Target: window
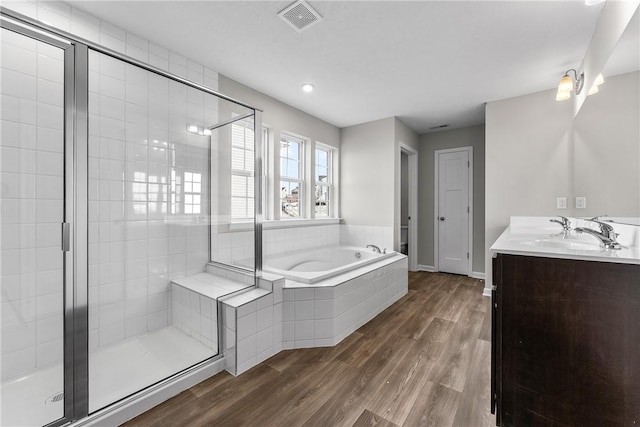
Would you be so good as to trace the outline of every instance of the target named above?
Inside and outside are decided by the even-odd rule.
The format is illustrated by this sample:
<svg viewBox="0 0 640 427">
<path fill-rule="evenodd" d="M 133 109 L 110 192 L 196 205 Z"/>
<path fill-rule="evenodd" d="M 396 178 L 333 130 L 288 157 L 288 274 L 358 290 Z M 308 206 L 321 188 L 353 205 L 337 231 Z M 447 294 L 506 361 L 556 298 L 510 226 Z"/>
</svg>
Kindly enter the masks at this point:
<svg viewBox="0 0 640 427">
<path fill-rule="evenodd" d="M 318 218 L 329 217 L 331 210 L 330 202 L 331 188 L 331 149 L 322 147 L 316 147 L 315 152 L 315 163 L 314 167 L 315 185 L 315 217 Z"/>
<path fill-rule="evenodd" d="M 303 196 L 302 192 L 304 187 L 302 164 L 302 156 L 304 144 L 303 140 L 287 135 L 282 134 L 280 144 L 280 190 L 281 218 L 298 218 L 302 216 Z"/>
<path fill-rule="evenodd" d="M 231 184 L 231 217 L 232 221 L 244 221 L 253 219 L 254 215 L 254 164 L 255 158 L 254 133 L 253 129 L 243 125 L 235 123 L 231 125 L 231 167 L 232 171 Z"/>
<path fill-rule="evenodd" d="M 184 214 L 201 214 L 201 173 L 184 172 Z"/>
</svg>

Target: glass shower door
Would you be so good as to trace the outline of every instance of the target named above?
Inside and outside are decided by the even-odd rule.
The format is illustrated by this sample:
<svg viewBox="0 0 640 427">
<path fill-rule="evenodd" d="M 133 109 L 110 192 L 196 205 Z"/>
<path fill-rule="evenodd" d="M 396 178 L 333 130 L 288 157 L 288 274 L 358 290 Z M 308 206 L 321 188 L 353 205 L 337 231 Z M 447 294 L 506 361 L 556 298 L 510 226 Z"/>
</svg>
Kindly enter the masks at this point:
<svg viewBox="0 0 640 427">
<path fill-rule="evenodd" d="M 44 425 L 62 418 L 64 414 L 63 331 L 65 271 L 64 253 L 61 244 L 61 225 L 65 220 L 64 124 L 65 120 L 64 49 L 7 29 L 1 28 L 0 87 L 1 104 L 0 179 L 0 240 L 1 366 L 0 401 L 1 425 Z"/>
</svg>

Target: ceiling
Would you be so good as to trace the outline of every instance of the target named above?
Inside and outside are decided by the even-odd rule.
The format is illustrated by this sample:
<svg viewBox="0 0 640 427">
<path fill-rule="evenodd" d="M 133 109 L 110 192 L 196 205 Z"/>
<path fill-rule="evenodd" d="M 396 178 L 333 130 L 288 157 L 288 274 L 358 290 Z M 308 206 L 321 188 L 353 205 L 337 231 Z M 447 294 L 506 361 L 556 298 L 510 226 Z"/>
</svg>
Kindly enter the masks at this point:
<svg viewBox="0 0 640 427">
<path fill-rule="evenodd" d="M 579 67 L 602 9 L 602 5 L 587 6 L 581 1 L 331 1 L 309 0 L 309 4 L 323 17 L 322 21 L 298 33 L 278 16 L 293 1 L 68 1 L 71 5 L 206 65 L 224 75 L 339 127 L 395 116 L 419 133 L 429 132 L 432 127 L 447 124 L 454 128 L 484 123 L 484 102 L 512 97 L 554 88 L 566 69 Z M 309 94 L 300 89 L 305 82 L 315 84 L 315 91 Z"/>
</svg>

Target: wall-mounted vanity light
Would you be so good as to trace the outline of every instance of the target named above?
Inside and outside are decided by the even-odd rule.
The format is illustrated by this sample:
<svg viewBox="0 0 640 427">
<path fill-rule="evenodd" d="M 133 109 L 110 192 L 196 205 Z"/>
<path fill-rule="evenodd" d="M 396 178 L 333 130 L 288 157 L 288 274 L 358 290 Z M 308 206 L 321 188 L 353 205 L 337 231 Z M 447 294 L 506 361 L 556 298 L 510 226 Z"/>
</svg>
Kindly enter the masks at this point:
<svg viewBox="0 0 640 427">
<path fill-rule="evenodd" d="M 570 69 L 566 71 L 559 84 L 556 99 L 558 101 L 566 100 L 571 98 L 571 91 L 574 90 L 576 95 L 580 94 L 584 85 L 584 72 L 578 75 L 576 69 Z M 589 96 L 598 92 L 598 88 L 604 81 L 602 74 L 598 74 L 597 78 L 588 93 Z M 573 72 L 573 79 L 570 75 L 570 72 Z M 574 79 L 575 81 L 575 89 L 574 86 Z"/>
</svg>

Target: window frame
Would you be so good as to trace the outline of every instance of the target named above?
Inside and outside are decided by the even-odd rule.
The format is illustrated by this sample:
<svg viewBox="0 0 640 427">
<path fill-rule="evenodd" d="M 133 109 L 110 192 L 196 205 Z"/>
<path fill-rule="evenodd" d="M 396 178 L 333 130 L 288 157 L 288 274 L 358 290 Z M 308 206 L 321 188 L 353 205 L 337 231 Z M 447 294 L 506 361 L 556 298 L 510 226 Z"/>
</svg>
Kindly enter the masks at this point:
<svg viewBox="0 0 640 427">
<path fill-rule="evenodd" d="M 328 196 L 326 201 L 327 205 L 327 216 L 317 216 L 316 205 L 314 200 L 314 205 L 312 210 L 313 218 L 323 219 L 334 218 L 334 194 L 333 196 L 334 188 L 333 184 L 334 178 L 333 161 L 335 149 L 324 144 L 316 142 L 313 147 L 314 153 L 314 158 L 312 175 L 313 179 L 314 198 L 317 197 L 316 187 L 318 186 L 327 188 Z M 317 158 L 318 151 L 323 151 L 327 153 L 326 178 L 326 182 L 319 181 L 317 170 L 318 165 Z"/>
<path fill-rule="evenodd" d="M 230 154 L 229 158 L 231 175 L 229 185 L 229 219 L 230 223 L 245 223 L 254 221 L 255 213 L 255 196 L 253 183 L 247 182 L 246 196 L 238 196 L 234 194 L 233 187 L 234 176 L 248 179 L 253 179 L 255 184 L 255 170 L 254 166 L 255 158 L 255 134 L 253 137 L 253 150 L 246 149 L 247 141 L 247 132 L 255 132 L 252 128 L 236 123 L 232 123 L 230 130 Z M 234 144 L 234 127 L 243 129 L 243 145 L 242 149 L 245 155 L 244 159 L 245 169 L 234 169 L 233 159 L 233 152 L 234 148 L 240 148 Z M 234 217 L 233 202 L 233 198 L 243 198 L 247 207 L 247 217 Z M 246 155 L 247 151 L 253 153 L 251 164 L 252 170 L 246 170 Z"/>
<path fill-rule="evenodd" d="M 306 184 L 305 175 L 307 168 L 305 166 L 305 153 L 309 142 L 307 139 L 290 134 L 292 133 L 281 132 L 278 145 L 279 153 L 277 156 L 278 165 L 278 185 L 277 208 L 279 215 L 279 219 L 284 220 L 297 220 L 307 218 L 306 211 Z M 299 144 L 298 153 L 298 178 L 287 176 L 282 174 L 282 155 L 281 151 L 283 142 L 294 142 Z M 298 216 L 283 216 L 282 201 L 282 182 L 293 183 L 297 183 L 298 189 Z"/>
</svg>

